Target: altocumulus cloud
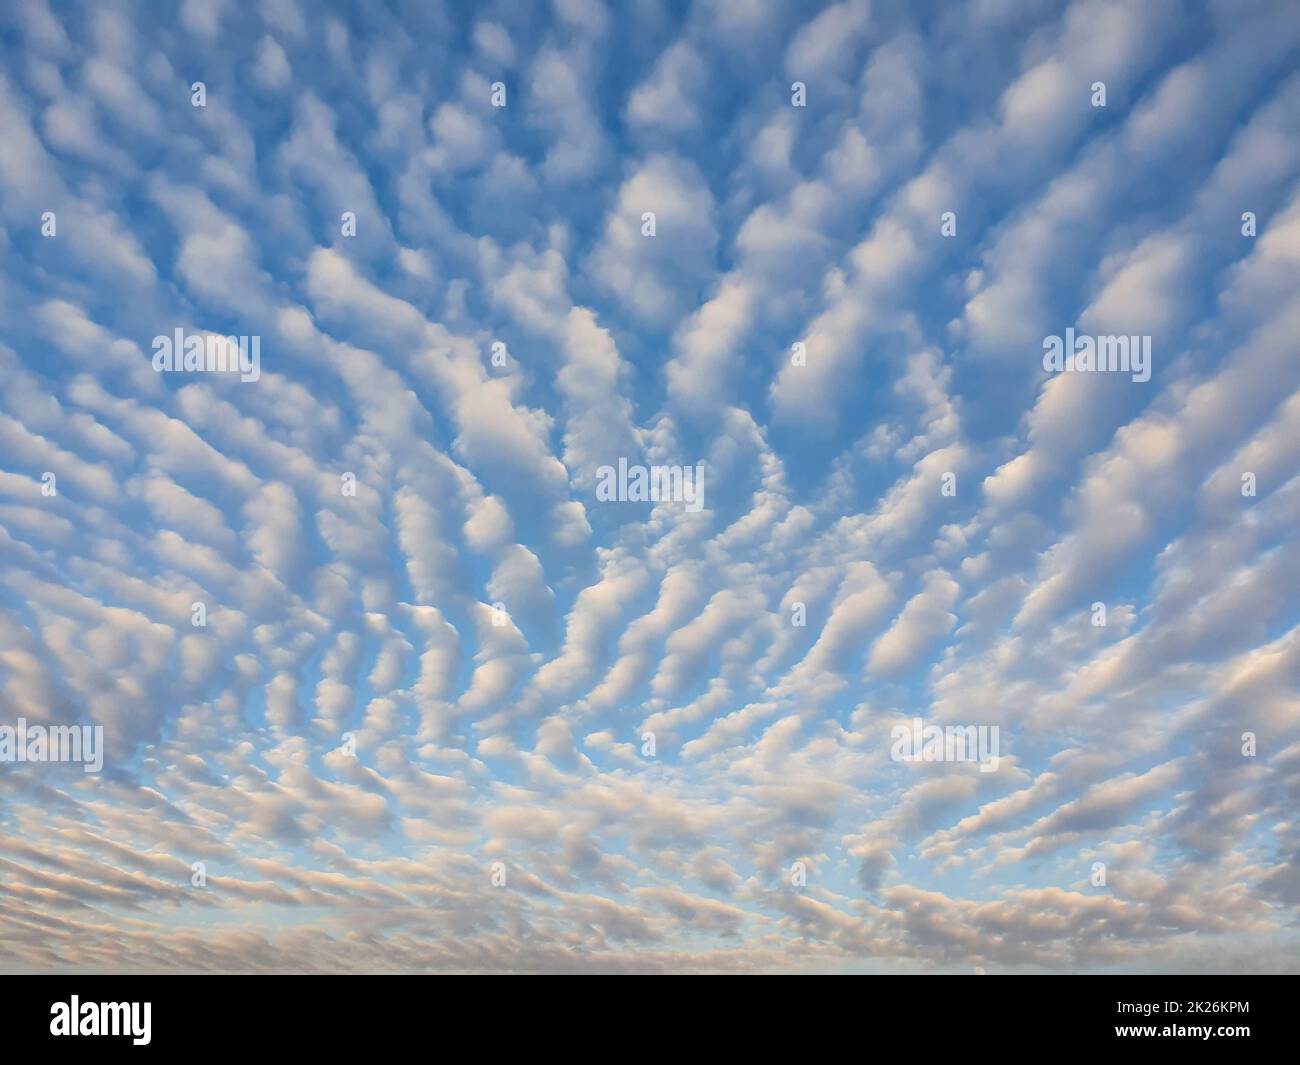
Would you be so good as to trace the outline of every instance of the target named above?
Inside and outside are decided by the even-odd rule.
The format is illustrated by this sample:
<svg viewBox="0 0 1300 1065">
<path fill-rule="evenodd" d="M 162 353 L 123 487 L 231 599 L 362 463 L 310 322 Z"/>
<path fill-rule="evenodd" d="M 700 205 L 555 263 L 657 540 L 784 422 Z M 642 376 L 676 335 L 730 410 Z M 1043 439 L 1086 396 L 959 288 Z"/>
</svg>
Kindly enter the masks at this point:
<svg viewBox="0 0 1300 1065">
<path fill-rule="evenodd" d="M 1296 969 L 1300 763 L 1300 8 L 1275 2 L 776 3 L 433 5 L 405 25 L 383 4 L 66 4 L 13 0 L 0 29 L 0 726 L 102 728 L 102 769 L 7 754 L 0 768 L 0 966 L 8 970 L 929 970 Z M 1065 360 L 1045 369 L 1045 343 L 1074 337 L 1138 339 L 1151 360 L 1141 376 Z M 994 771 L 950 749 L 891 758 L 891 730 L 998 730 Z M 702 499 L 598 495 L 599 469 L 623 464 L 671 487 L 670 471 L 699 470 Z M 258 344 L 257 374 L 213 371 L 225 337 Z M 150 365 L 157 338 L 179 338 L 166 374 Z"/>
</svg>

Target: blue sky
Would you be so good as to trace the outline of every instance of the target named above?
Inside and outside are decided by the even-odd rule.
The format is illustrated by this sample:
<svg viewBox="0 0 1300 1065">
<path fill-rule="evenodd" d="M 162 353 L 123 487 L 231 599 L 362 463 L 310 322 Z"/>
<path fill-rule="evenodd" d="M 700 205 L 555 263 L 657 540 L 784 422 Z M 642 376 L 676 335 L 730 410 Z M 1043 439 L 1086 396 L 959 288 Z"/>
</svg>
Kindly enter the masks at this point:
<svg viewBox="0 0 1300 1065">
<path fill-rule="evenodd" d="M 1300 869 L 1300 8 L 1273 2 L 696 3 L 86 3 L 14 2 L 0 21 L 0 722 L 103 726 L 105 767 L 0 763 L 0 963 L 6 970 L 1009 971 L 1296 970 Z M 892 729 L 914 721 L 1000 730 L 999 766 L 891 758 Z M 260 375 L 154 371 L 154 338 L 184 333 L 259 338 Z M 1150 376 L 1045 370 L 1044 339 L 1075 334 L 1150 338 Z M 598 470 L 629 465 L 703 467 L 704 504 L 597 500 Z"/>
</svg>

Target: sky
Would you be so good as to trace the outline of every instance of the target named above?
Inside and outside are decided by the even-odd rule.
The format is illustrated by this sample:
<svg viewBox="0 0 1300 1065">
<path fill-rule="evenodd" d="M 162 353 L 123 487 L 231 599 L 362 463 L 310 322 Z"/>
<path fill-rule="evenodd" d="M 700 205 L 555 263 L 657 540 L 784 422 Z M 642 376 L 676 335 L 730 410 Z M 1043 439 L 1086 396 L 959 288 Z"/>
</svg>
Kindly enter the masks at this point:
<svg viewBox="0 0 1300 1065">
<path fill-rule="evenodd" d="M 99 727 L 104 764 L 0 760 L 0 969 L 11 972 L 674 972 L 959 973 L 1300 971 L 1300 6 L 1282 0 L 1002 0 L 796 4 L 758 0 L 306 3 L 301 0 L 63 3 L 11 0 L 0 14 L 0 727 Z M 248 372 L 156 368 L 175 335 L 244 338 Z M 598 489 L 619 466 L 682 469 L 685 491 L 652 501 Z M 991 740 L 996 758 L 908 757 L 905 738 L 937 727 Z M 1143 366 L 1052 365 L 1051 338 L 1078 340 L 1150 353 Z"/>
</svg>

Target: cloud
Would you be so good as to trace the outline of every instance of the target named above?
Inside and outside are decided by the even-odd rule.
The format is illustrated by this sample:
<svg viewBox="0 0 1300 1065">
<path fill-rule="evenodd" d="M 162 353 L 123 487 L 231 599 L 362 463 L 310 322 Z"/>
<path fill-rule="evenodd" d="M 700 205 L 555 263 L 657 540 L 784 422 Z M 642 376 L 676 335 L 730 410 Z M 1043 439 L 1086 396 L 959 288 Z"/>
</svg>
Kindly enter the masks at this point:
<svg viewBox="0 0 1300 1065">
<path fill-rule="evenodd" d="M 656 155 L 646 160 L 620 187 L 615 208 L 606 217 L 603 239 L 588 260 L 586 269 L 593 282 L 612 294 L 632 313 L 662 329 L 695 300 L 697 291 L 712 276 L 717 235 L 713 220 L 713 198 L 698 169 L 691 163 L 676 156 Z"/>
<path fill-rule="evenodd" d="M 170 27 L 134 8 L 96 10 L 83 22 L 42 1 L 19 4 L 0 49 L 0 723 L 103 726 L 105 766 L 13 762 L 0 771 L 0 964 L 10 972 L 232 972 L 1295 971 L 1300 717 L 1297 520 L 1300 516 L 1300 81 L 1292 68 L 1300 21 L 1279 9 L 1192 18 L 1167 1 L 972 5 L 935 16 L 869 2 L 634 4 L 616 18 L 592 0 L 423 12 L 185 2 Z M 1066 331 L 1152 338 L 1152 376 L 1044 370 L 1042 341 Z M 152 368 L 153 338 L 180 330 L 260 339 L 260 377 Z M 703 468 L 706 505 L 597 498 L 595 471 L 618 462 Z M 998 768 L 896 757 L 894 729 L 931 726 L 998 730 Z"/>
</svg>

